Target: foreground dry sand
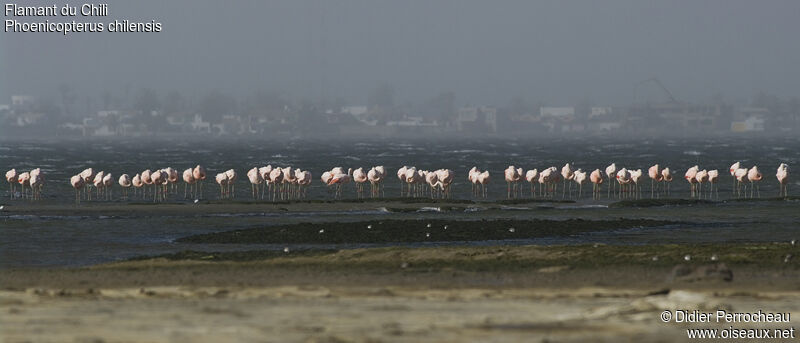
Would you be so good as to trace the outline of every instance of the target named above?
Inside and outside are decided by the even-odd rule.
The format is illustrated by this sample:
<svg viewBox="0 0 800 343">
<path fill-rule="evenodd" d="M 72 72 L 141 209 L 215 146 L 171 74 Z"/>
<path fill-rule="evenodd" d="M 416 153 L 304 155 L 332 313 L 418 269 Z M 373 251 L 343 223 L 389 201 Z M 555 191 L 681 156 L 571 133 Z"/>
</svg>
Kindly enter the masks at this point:
<svg viewBox="0 0 800 343">
<path fill-rule="evenodd" d="M 658 319 L 664 309 L 734 310 L 747 311 L 764 310 L 800 313 L 800 292 L 717 293 L 706 291 L 671 291 L 667 294 L 651 294 L 638 290 L 591 288 L 565 289 L 418 289 L 406 287 L 357 287 L 285 286 L 256 288 L 178 287 L 122 288 L 76 292 L 47 290 L 0 291 L 0 309 L 3 341 L 12 342 L 396 342 L 445 341 L 520 342 L 649 341 L 686 341 L 685 327 L 710 327 L 702 325 L 665 324 Z M 752 323 L 748 328 L 771 327 Z"/>
<path fill-rule="evenodd" d="M 225 260 L 226 255 L 197 256 L 174 260 L 159 258 L 79 268 L 4 270 L 0 275 L 0 341 L 8 342 L 475 342 L 687 341 L 685 328 L 724 328 L 728 325 L 662 323 L 659 316 L 663 310 L 759 311 L 800 313 L 800 270 L 792 260 L 784 263 L 781 257 L 796 248 L 787 244 L 730 245 L 633 247 L 597 246 L 541 247 L 468 247 L 355 249 L 319 255 L 291 255 L 257 259 Z M 695 256 L 686 267 L 708 266 L 710 253 L 729 263 L 734 279 L 726 281 L 718 275 L 691 280 L 674 280 L 672 269 L 688 250 Z M 737 328 L 792 327 L 793 322 L 781 326 L 747 323 Z M 660 253 L 658 262 L 651 259 L 653 251 Z"/>
</svg>

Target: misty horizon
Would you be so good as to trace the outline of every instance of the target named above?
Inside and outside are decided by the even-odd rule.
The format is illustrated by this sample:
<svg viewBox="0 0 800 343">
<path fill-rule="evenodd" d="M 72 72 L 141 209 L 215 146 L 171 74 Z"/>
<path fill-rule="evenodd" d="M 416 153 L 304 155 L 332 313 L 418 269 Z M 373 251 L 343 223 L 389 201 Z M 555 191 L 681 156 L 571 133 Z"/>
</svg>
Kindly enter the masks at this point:
<svg viewBox="0 0 800 343">
<path fill-rule="evenodd" d="M 394 89 L 396 103 L 420 103 L 443 92 L 452 92 L 458 105 L 504 105 L 516 96 L 530 103 L 566 105 L 584 102 L 613 105 L 666 100 L 662 91 L 652 85 L 636 87 L 638 82 L 657 76 L 680 102 L 705 102 L 717 96 L 733 104 L 747 104 L 755 93 L 763 92 L 789 98 L 800 95 L 800 72 L 793 63 L 800 58 L 800 48 L 794 36 L 800 29 L 795 15 L 800 12 L 800 3 L 789 1 L 752 2 L 738 1 L 675 2 L 647 4 L 634 1 L 592 2 L 516 2 L 491 3 L 456 1 L 415 2 L 305 1 L 236 2 L 229 5 L 206 1 L 160 3 L 108 1 L 110 16 L 104 19 L 158 20 L 164 25 L 161 33 L 78 33 L 67 36 L 51 33 L 3 33 L 0 37 L 0 76 L 0 100 L 21 94 L 58 98 L 60 86 L 68 85 L 80 96 L 98 97 L 105 91 L 120 94 L 146 88 L 162 93 L 177 91 L 193 99 L 215 90 L 241 98 L 260 90 L 282 94 L 291 101 L 344 99 L 351 104 L 366 104 L 371 91 L 385 85 Z M 53 5 L 43 1 L 31 1 L 25 5 Z"/>
</svg>

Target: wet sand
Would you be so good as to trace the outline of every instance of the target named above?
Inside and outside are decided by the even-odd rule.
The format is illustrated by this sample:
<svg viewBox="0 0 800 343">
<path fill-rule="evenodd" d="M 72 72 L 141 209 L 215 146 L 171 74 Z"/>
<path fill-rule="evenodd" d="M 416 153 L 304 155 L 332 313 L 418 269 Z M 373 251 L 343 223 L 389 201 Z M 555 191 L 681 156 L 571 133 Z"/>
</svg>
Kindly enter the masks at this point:
<svg viewBox="0 0 800 343">
<path fill-rule="evenodd" d="M 785 257 L 798 249 L 786 243 L 679 246 L 555 246 L 399 248 L 360 249 L 325 252 L 292 252 L 275 255 L 256 251 L 232 253 L 186 253 L 80 268 L 37 269 L 33 268 L 6 270 L 0 276 L 0 321 L 4 341 L 69 341 L 228 342 L 287 341 L 314 342 L 451 341 L 684 341 L 686 327 L 709 327 L 661 322 L 658 316 L 664 309 L 680 309 L 797 312 L 800 308 L 800 263 Z M 696 270 L 721 263 L 732 272 L 732 279 L 711 273 L 695 279 L 675 274 L 675 266 Z M 760 324 L 749 324 L 748 328 L 765 327 Z"/>
</svg>

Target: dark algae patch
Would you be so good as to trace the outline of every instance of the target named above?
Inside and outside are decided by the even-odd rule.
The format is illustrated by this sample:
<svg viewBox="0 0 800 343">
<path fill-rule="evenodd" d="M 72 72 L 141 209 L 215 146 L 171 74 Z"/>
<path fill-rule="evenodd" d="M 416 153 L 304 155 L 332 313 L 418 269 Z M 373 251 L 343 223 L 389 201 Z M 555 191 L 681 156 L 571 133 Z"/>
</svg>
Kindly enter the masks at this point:
<svg viewBox="0 0 800 343">
<path fill-rule="evenodd" d="M 402 243 L 423 242 L 504 240 L 564 236 L 588 232 L 673 225 L 678 222 L 658 220 L 620 218 L 612 220 L 586 220 L 580 219 L 558 220 L 476 220 L 472 221 L 456 220 L 381 220 L 353 222 L 303 223 L 194 235 L 177 239 L 181 243 L 295 244 L 388 243 Z"/>
<path fill-rule="evenodd" d="M 676 265 L 696 266 L 714 263 L 724 263 L 731 266 L 755 266 L 785 270 L 795 270 L 800 268 L 799 261 L 786 257 L 798 254 L 798 248 L 788 243 L 762 243 L 758 244 L 722 244 L 621 246 L 588 244 L 563 246 L 509 246 L 417 248 L 397 247 L 337 250 L 300 250 L 287 253 L 280 251 L 206 252 L 189 251 L 148 257 L 138 257 L 130 260 L 143 260 L 161 258 L 169 260 L 226 261 L 271 261 L 277 265 L 330 268 L 363 268 L 379 270 L 398 269 L 404 261 L 409 267 L 436 270 L 444 268 L 459 270 L 484 271 L 527 271 L 556 266 L 565 266 L 571 269 L 591 269 L 613 266 L 632 266 L 670 268 Z"/>
</svg>

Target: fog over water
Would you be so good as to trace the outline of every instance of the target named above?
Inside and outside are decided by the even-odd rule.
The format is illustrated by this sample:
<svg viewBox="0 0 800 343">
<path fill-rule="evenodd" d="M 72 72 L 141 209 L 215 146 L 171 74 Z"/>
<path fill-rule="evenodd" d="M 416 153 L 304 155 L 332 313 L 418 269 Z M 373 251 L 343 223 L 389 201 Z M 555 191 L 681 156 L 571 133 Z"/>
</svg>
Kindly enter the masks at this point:
<svg viewBox="0 0 800 343">
<path fill-rule="evenodd" d="M 800 47 L 796 36 L 800 29 L 800 1 L 688 1 L 646 2 L 631 0 L 609 1 L 483 1 L 463 0 L 411 1 L 193 1 L 109 1 L 110 17 L 97 20 L 128 19 L 145 22 L 155 20 L 164 24 L 161 33 L 84 33 L 64 35 L 48 33 L 0 33 L 0 100 L 15 94 L 58 96 L 58 85 L 68 84 L 79 94 L 97 96 L 106 89 L 116 92 L 147 87 L 163 93 L 175 89 L 192 96 L 216 89 L 232 94 L 249 94 L 255 89 L 283 92 L 292 99 L 346 99 L 352 103 L 365 103 L 370 90 L 384 83 L 395 88 L 397 103 L 418 102 L 445 90 L 455 92 L 457 104 L 505 104 L 514 96 L 554 105 L 571 104 L 586 100 L 605 104 L 627 104 L 632 101 L 634 84 L 655 75 L 668 85 L 678 100 L 699 102 L 721 93 L 731 102 L 745 102 L 759 90 L 782 97 L 800 95 Z M 23 5 L 53 5 L 46 1 L 25 1 Z M 664 100 L 657 89 L 652 100 Z M 16 18 L 33 22 L 37 18 Z"/>
</svg>

